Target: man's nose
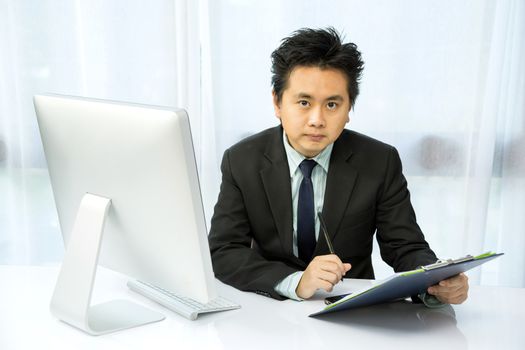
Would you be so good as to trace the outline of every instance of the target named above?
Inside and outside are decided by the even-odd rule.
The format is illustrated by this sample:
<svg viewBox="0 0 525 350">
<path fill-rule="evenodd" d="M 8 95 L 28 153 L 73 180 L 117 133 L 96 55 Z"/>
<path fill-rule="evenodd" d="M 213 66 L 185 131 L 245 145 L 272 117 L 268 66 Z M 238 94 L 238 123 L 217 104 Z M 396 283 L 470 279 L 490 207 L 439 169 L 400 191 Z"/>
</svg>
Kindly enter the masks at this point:
<svg viewBox="0 0 525 350">
<path fill-rule="evenodd" d="M 308 125 L 314 127 L 324 127 L 325 125 L 325 120 L 323 112 L 321 108 L 314 108 L 316 109 L 312 109 L 312 111 L 310 115 L 309 116 Z"/>
</svg>

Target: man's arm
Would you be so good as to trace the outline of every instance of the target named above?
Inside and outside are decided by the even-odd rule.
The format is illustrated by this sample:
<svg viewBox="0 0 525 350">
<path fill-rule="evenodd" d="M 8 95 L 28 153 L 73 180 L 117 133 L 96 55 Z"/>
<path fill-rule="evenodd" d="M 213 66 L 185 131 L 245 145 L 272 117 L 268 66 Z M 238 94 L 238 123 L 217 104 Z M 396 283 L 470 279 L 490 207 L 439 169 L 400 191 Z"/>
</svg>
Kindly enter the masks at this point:
<svg viewBox="0 0 525 350">
<path fill-rule="evenodd" d="M 377 236 L 383 260 L 393 267 L 396 272 L 410 270 L 426 264 L 433 263 L 438 259 L 427 243 L 416 221 L 416 217 L 412 206 L 406 180 L 402 173 L 402 165 L 397 151 L 392 147 L 389 156 L 382 193 L 378 200 L 377 211 Z M 434 295 L 439 301 L 444 303 L 459 304 L 466 300 L 468 293 L 468 278 L 463 274 L 441 281 L 438 285 L 431 286 L 427 291 L 430 295 Z"/>
<path fill-rule="evenodd" d="M 389 152 L 382 189 L 378 195 L 376 220 L 377 226 L 377 238 L 383 260 L 394 268 L 395 272 L 410 270 L 422 265 L 433 263 L 438 259 L 427 243 L 422 232 L 417 223 L 415 214 L 411 202 L 406 180 L 402 173 L 402 165 L 397 151 L 393 146 Z"/>
<path fill-rule="evenodd" d="M 281 300 L 285 298 L 274 290 L 275 285 L 286 277 L 297 271 L 297 270 L 279 261 L 269 261 L 259 254 L 256 250 L 251 248 L 253 236 L 251 230 L 251 224 L 248 217 L 242 191 L 237 184 L 232 174 L 229 151 L 228 149 L 224 154 L 221 166 L 222 180 L 218 201 L 214 209 L 209 237 L 210 248 L 213 266 L 216 277 L 225 283 L 244 291 L 250 291 Z"/>
</svg>

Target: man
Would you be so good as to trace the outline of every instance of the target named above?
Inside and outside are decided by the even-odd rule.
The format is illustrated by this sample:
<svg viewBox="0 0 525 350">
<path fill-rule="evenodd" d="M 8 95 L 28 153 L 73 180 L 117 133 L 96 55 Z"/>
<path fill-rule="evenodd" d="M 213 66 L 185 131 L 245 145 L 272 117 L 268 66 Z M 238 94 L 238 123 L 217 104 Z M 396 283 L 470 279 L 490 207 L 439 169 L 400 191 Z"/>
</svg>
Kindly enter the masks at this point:
<svg viewBox="0 0 525 350">
<path fill-rule="evenodd" d="M 358 83 L 363 67 L 360 53 L 353 43 L 343 44 L 337 32 L 332 28 L 315 30 L 302 29 L 285 39 L 272 55 L 272 77 L 274 109 L 280 125 L 245 139 L 225 151 L 221 167 L 222 184 L 212 220 L 209 238 L 214 272 L 220 280 L 242 290 L 251 291 L 278 299 L 290 298 L 300 300 L 310 298 L 319 288 L 329 291 L 344 277 L 373 279 L 374 275 L 371 259 L 373 236 L 376 232 L 382 258 L 397 271 L 410 270 L 437 260 L 417 224 L 397 151 L 393 147 L 358 133 L 344 129 L 359 91 Z M 460 274 L 429 288 L 427 292 L 443 303 L 461 303 L 467 298 L 468 284 L 466 275 Z M 320 232 L 319 211 L 323 217 L 334 248 L 334 254 L 330 254 L 327 243 Z"/>
</svg>

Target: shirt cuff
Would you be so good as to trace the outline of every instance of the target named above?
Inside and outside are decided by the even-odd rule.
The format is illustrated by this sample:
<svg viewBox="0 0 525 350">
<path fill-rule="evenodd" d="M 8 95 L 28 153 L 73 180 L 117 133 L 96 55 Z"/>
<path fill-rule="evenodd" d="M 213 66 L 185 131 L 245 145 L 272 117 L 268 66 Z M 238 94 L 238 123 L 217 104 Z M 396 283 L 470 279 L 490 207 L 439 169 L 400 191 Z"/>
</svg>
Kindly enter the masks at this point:
<svg viewBox="0 0 525 350">
<path fill-rule="evenodd" d="M 274 290 L 279 294 L 290 299 L 301 301 L 305 300 L 297 296 L 296 291 L 298 285 L 304 271 L 298 271 L 291 274 L 286 277 L 274 286 Z"/>
<path fill-rule="evenodd" d="M 434 295 L 428 294 L 427 292 L 423 292 L 419 294 L 418 295 L 418 296 L 425 306 L 429 308 L 439 308 L 444 306 L 449 304 L 447 304 L 443 303 L 437 299 Z"/>
</svg>

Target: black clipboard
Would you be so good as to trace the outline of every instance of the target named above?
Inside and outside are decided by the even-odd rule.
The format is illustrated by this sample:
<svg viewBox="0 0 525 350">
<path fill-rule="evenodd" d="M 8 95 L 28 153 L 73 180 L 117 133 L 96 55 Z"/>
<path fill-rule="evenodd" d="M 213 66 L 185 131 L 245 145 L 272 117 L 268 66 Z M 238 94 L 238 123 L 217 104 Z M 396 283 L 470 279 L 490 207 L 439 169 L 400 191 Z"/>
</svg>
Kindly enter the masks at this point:
<svg viewBox="0 0 525 350">
<path fill-rule="evenodd" d="M 369 287 L 351 294 L 327 306 L 321 311 L 308 315 L 311 317 L 344 310 L 372 305 L 387 302 L 401 298 L 413 296 L 425 291 L 428 287 L 448 278 L 471 269 L 494 259 L 504 254 L 488 252 L 474 257 L 469 255 L 458 259 L 438 260 L 436 263 L 424 266 L 414 270 L 395 274 Z"/>
</svg>

